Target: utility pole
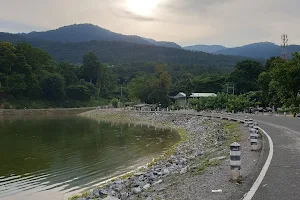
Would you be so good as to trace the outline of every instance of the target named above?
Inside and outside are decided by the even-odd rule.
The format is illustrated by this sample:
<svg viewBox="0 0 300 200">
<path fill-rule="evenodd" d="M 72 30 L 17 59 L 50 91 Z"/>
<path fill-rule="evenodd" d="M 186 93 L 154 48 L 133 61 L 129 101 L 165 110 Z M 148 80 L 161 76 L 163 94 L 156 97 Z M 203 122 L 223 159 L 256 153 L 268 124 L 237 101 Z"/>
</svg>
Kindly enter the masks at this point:
<svg viewBox="0 0 300 200">
<path fill-rule="evenodd" d="M 231 91 L 234 96 L 235 92 L 235 85 L 233 84 L 228 84 L 227 82 L 226 87 L 227 101 L 226 110 L 228 111 L 229 96 L 230 91 L 231 89 Z"/>
<path fill-rule="evenodd" d="M 286 62 L 288 58 L 287 48 L 288 46 L 288 38 L 287 34 L 283 34 L 281 37 L 282 42 L 281 46 L 282 50 L 282 60 L 283 58 Z"/>
</svg>

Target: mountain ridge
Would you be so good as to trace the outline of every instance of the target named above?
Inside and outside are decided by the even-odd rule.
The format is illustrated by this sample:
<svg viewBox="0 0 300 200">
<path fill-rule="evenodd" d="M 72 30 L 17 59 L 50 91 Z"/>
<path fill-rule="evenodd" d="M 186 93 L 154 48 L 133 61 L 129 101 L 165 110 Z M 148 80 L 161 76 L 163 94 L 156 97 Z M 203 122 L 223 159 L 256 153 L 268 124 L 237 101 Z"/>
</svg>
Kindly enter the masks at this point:
<svg viewBox="0 0 300 200">
<path fill-rule="evenodd" d="M 38 31 L 33 31 L 29 33 L 22 33 L 16 34 L 24 37 L 28 40 L 52 41 L 59 42 L 86 42 L 94 40 L 101 41 L 117 41 L 128 42 L 132 43 L 159 46 L 174 48 L 181 48 L 181 46 L 173 42 L 164 41 L 148 40 L 145 38 L 135 35 L 126 35 L 118 33 L 113 32 L 107 29 L 88 23 L 82 24 L 76 24 L 60 27 L 56 29 L 46 31 L 36 32 Z"/>
<path fill-rule="evenodd" d="M 198 45 L 183 47 L 183 49 L 194 51 L 198 51 L 202 48 L 203 51 L 205 52 L 219 55 L 219 54 L 223 55 L 240 56 L 244 56 L 252 58 L 260 58 L 267 59 L 273 56 L 281 56 L 281 52 L 282 52 L 281 46 L 271 42 L 256 42 L 258 43 L 254 43 L 236 47 L 228 48 L 226 48 L 226 47 L 222 49 L 223 46 L 219 45 Z M 289 45 L 287 48 L 288 56 L 291 56 L 292 53 L 300 51 L 300 45 Z M 214 51 L 213 52 L 213 48 L 221 48 L 220 50 Z"/>
<path fill-rule="evenodd" d="M 201 44 L 197 45 L 187 46 L 183 47 L 183 49 L 193 51 L 200 51 L 208 53 L 213 53 L 220 50 L 226 49 L 226 47 L 221 45 L 206 45 Z"/>
</svg>

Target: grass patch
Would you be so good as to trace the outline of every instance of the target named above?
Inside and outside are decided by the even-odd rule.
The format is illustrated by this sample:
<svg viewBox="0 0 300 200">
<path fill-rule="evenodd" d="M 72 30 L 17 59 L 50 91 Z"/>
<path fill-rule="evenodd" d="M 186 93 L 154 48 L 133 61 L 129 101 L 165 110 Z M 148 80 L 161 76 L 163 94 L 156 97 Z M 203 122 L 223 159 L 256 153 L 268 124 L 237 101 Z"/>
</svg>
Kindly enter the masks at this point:
<svg viewBox="0 0 300 200">
<path fill-rule="evenodd" d="M 221 160 L 214 160 L 210 161 L 210 153 L 206 153 L 200 160 L 199 162 L 201 163 L 199 169 L 198 167 L 197 173 L 201 175 L 202 174 L 203 174 L 206 169 L 206 168 L 220 165 L 221 164 Z"/>
<path fill-rule="evenodd" d="M 240 129 L 239 128 L 239 124 L 235 123 L 225 122 L 222 123 L 223 128 L 226 133 L 226 147 L 229 147 L 232 143 L 236 142 L 240 142 L 241 140 L 242 133 Z"/>
</svg>

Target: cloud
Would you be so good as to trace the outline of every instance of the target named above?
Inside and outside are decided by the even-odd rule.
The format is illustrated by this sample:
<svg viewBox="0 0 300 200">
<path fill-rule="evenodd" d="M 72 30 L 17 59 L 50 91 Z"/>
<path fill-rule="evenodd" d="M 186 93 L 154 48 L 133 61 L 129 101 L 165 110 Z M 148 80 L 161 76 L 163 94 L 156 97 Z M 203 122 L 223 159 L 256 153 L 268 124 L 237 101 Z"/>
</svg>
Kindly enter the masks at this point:
<svg viewBox="0 0 300 200">
<path fill-rule="evenodd" d="M 279 0 L 161 0 L 151 15 L 143 16 L 138 15 L 127 10 L 125 4 L 126 0 L 86 0 L 83 4 L 83 0 L 0 0 L 0 31 L 21 32 L 26 32 L 34 30 L 38 30 L 53 29 L 62 26 L 77 23 L 91 23 L 110 30 L 114 32 L 131 35 L 137 35 L 162 41 L 172 41 L 182 45 L 205 44 L 221 44 L 227 46 L 234 46 L 246 44 L 254 42 L 267 41 L 280 43 L 280 35 L 284 33 L 288 34 L 291 43 L 300 44 L 300 25 L 298 27 L 300 0 L 289 0 L 285 1 Z"/>
<path fill-rule="evenodd" d="M 118 17 L 121 18 L 128 18 L 140 21 L 152 21 L 159 20 L 153 17 L 144 16 L 138 15 L 132 12 L 128 11 L 124 9 L 121 9 L 117 11 L 112 10 L 113 14 Z"/>
<path fill-rule="evenodd" d="M 28 24 L 14 21 L 8 20 L 0 20 L 0 32 L 9 32 L 13 33 L 26 32 L 37 31 L 41 31 L 45 29 L 43 27 Z"/>
</svg>

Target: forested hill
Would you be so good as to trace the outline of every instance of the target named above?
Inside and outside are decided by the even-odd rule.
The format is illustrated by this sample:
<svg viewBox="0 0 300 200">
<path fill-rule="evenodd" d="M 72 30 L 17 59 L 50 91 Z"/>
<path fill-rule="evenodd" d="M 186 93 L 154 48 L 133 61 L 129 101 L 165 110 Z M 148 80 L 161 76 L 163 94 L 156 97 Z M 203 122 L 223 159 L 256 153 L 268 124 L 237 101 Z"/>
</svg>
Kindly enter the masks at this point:
<svg viewBox="0 0 300 200">
<path fill-rule="evenodd" d="M 219 45 L 192 45 L 194 46 L 189 46 L 183 47 L 183 49 L 193 51 L 198 51 L 210 53 L 214 53 L 218 51 L 226 49 L 226 47 Z"/>
<path fill-rule="evenodd" d="M 88 52 L 94 52 L 102 62 L 113 64 L 144 62 L 159 62 L 177 64 L 210 66 L 233 67 L 236 62 L 245 58 L 241 57 L 233 56 L 216 55 L 200 52 L 192 52 L 181 49 L 161 47 L 157 46 L 124 42 L 100 41 L 94 41 L 73 43 L 46 41 L 27 39 L 23 36 L 19 35 L 4 33 L 0 34 L 0 41 L 4 41 L 11 42 L 15 44 L 19 42 L 26 42 L 49 53 L 55 61 L 67 61 L 76 64 L 81 63 L 83 55 Z"/>
<path fill-rule="evenodd" d="M 34 41 L 30 44 L 47 52 L 56 60 L 59 61 L 68 61 L 72 63 L 81 63 L 82 56 L 87 52 L 94 52 L 102 62 L 114 64 L 122 63 L 143 62 L 158 62 L 178 64 L 194 64 L 226 66 L 233 66 L 238 61 L 242 60 L 242 57 L 227 56 L 221 55 L 216 55 L 200 52 L 192 52 L 180 49 L 153 46 L 129 43 L 121 42 L 114 42 L 94 41 L 78 43 L 67 43 Z"/>
<path fill-rule="evenodd" d="M 28 40 L 41 40 L 45 41 L 66 42 L 86 42 L 94 40 L 101 41 L 115 41 L 128 42 L 138 44 L 142 44 L 160 46 L 176 48 L 180 48 L 182 47 L 173 42 L 166 42 L 156 41 L 152 39 L 147 39 L 139 36 L 133 35 L 125 35 L 113 32 L 95 25 L 89 24 L 75 24 L 71 25 L 58 28 L 58 29 L 41 32 L 33 32 L 26 34 L 25 33 L 21 34 L 16 34 Z"/>
</svg>

